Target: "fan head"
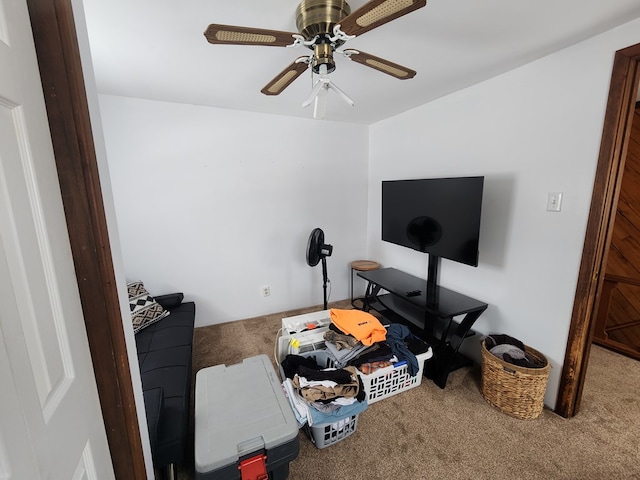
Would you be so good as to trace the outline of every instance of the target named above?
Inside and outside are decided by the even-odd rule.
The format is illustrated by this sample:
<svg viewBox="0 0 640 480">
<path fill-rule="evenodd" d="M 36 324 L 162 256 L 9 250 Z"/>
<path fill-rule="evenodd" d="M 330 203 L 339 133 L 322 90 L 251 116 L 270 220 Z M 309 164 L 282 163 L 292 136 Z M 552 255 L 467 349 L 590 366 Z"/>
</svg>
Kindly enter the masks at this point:
<svg viewBox="0 0 640 480">
<path fill-rule="evenodd" d="M 311 233 L 308 240 L 306 255 L 306 260 L 309 266 L 316 266 L 324 257 L 331 256 L 333 247 L 324 243 L 324 232 L 319 228 L 315 228 Z"/>
</svg>

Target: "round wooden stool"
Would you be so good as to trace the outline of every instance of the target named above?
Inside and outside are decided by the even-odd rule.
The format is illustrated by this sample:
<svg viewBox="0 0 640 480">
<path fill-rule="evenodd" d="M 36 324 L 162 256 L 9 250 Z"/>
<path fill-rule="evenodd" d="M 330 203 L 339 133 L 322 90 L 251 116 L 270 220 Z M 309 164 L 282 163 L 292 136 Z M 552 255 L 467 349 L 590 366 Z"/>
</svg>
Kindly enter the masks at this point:
<svg viewBox="0 0 640 480">
<path fill-rule="evenodd" d="M 351 303 L 354 308 L 358 308 L 355 304 L 355 300 L 362 300 L 364 304 L 364 297 L 354 298 L 353 293 L 353 277 L 354 271 L 367 271 L 376 270 L 380 268 L 380 264 L 378 262 L 367 260 L 357 260 L 351 262 L 350 293 Z"/>
</svg>

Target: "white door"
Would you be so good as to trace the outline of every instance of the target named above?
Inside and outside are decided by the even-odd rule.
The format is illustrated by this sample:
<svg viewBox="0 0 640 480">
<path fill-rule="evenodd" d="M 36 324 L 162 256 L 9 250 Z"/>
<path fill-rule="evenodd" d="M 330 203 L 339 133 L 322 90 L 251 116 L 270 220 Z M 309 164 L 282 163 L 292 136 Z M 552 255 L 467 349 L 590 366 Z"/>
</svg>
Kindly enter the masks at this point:
<svg viewBox="0 0 640 480">
<path fill-rule="evenodd" d="M 114 478 L 89 350 L 59 188 L 27 8 L 25 0 L 0 0 L 0 479 L 101 480 Z"/>
</svg>

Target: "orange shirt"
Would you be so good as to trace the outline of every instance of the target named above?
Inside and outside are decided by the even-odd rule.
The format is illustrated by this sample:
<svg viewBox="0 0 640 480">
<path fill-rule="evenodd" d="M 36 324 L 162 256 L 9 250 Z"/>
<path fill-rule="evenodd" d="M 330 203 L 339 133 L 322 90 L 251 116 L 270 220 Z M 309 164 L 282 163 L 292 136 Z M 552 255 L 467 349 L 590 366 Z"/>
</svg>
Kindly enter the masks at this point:
<svg viewBox="0 0 640 480">
<path fill-rule="evenodd" d="M 346 334 L 350 334 L 367 346 L 373 343 L 386 340 L 386 330 L 376 317 L 366 312 L 359 310 L 330 309 L 330 316 L 332 323 L 337 326 L 340 330 Z"/>
</svg>

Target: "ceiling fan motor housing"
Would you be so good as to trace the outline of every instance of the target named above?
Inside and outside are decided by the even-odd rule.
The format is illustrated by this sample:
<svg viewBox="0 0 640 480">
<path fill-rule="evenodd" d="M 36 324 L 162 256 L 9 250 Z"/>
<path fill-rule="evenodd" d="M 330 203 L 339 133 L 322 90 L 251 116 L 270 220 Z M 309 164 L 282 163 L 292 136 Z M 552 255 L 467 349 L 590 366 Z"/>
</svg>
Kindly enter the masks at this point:
<svg viewBox="0 0 640 480">
<path fill-rule="evenodd" d="M 326 66 L 326 74 L 335 71 L 335 63 L 333 57 L 334 48 L 345 42 L 340 40 L 333 43 L 329 39 L 333 34 L 333 27 L 352 12 L 347 2 L 343 0 L 303 0 L 296 9 L 296 24 L 300 33 L 307 40 L 317 39 L 312 46 L 314 53 L 312 68 L 315 73 L 320 73 L 322 64 Z"/>
<path fill-rule="evenodd" d="M 318 35 L 322 36 L 323 34 L 331 36 L 333 32 L 333 27 L 351 13 L 351 9 L 347 2 L 343 0 L 303 0 L 296 9 L 296 23 L 299 33 L 304 36 L 306 40 L 310 40 Z"/>
</svg>

